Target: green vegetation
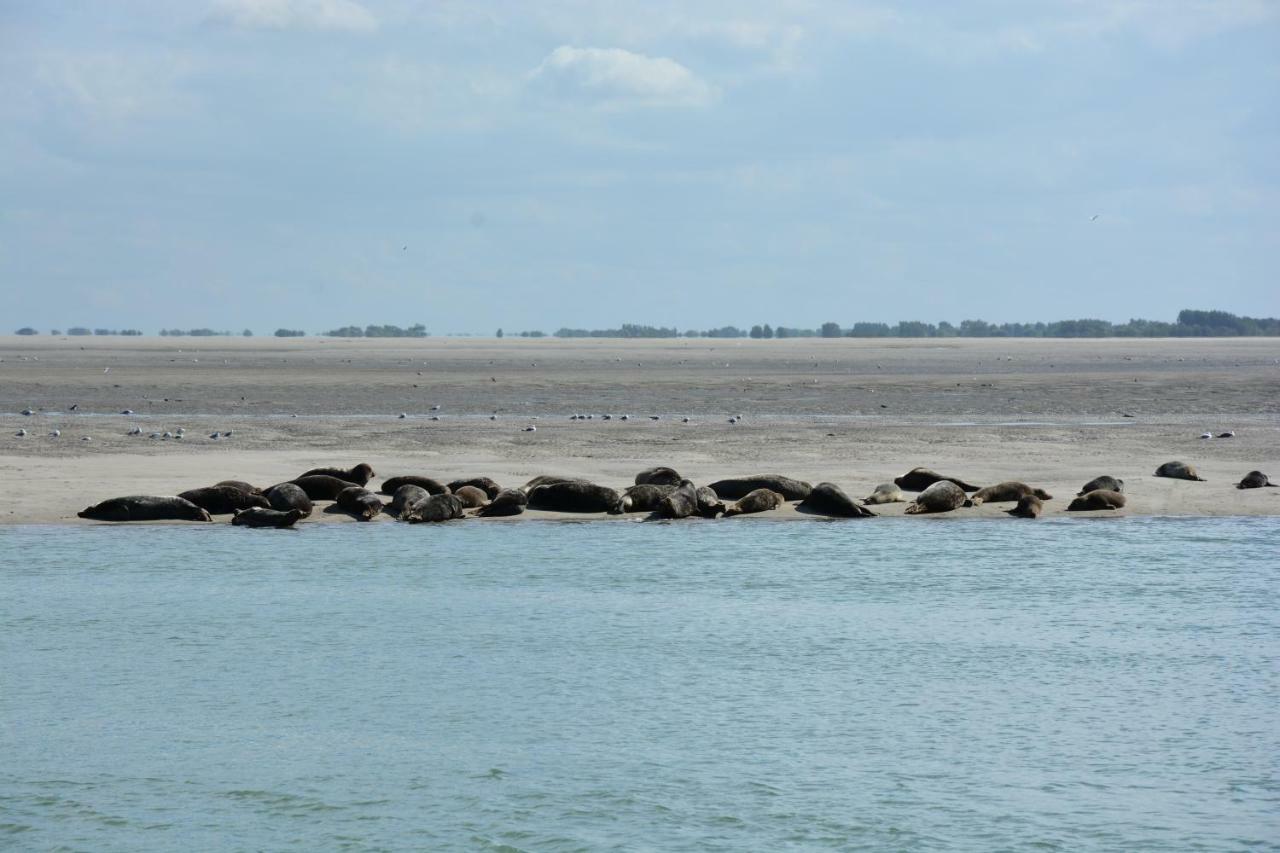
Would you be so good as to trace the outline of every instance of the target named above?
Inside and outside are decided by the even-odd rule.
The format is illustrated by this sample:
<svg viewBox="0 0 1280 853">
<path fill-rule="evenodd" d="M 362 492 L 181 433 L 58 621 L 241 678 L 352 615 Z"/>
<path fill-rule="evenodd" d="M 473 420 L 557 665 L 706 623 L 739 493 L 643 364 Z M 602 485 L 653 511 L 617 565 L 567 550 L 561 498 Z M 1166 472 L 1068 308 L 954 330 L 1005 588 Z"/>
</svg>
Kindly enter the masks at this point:
<svg viewBox="0 0 1280 853">
<path fill-rule="evenodd" d="M 356 326 L 346 326 L 321 333 L 323 336 L 337 337 L 400 338 L 422 338 L 429 335 L 424 324 L 416 324 L 405 329 L 394 325 L 369 325 L 363 328 Z"/>
<path fill-rule="evenodd" d="M 174 336 L 178 337 L 185 336 L 203 337 L 220 336 L 230 336 L 232 332 L 226 331 L 217 331 L 206 328 L 200 328 L 187 330 L 175 329 L 163 329 L 158 333 L 162 336 Z"/>
<path fill-rule="evenodd" d="M 282 328 L 278 328 L 274 333 L 274 336 L 279 337 L 302 337 L 306 335 L 306 331 Z"/>
<path fill-rule="evenodd" d="M 24 327 L 16 330 L 15 334 L 20 335 L 27 336 L 40 334 L 37 330 L 31 327 Z"/>
</svg>

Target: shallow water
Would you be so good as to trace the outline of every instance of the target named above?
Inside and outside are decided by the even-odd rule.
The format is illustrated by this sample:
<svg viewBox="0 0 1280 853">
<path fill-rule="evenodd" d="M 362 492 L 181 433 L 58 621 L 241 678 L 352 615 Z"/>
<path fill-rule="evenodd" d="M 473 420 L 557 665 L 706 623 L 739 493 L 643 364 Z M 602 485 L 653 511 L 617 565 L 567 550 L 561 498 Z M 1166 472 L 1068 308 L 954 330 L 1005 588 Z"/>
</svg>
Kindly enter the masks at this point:
<svg viewBox="0 0 1280 853">
<path fill-rule="evenodd" d="M 23 849 L 530 849 L 1240 850 L 1280 847 L 1280 672 L 1280 521 L 1273 519 L 1147 519 L 1008 522 L 888 520 L 865 523 L 314 525 L 292 532 L 200 526 L 0 527 L 0 847 Z"/>
</svg>

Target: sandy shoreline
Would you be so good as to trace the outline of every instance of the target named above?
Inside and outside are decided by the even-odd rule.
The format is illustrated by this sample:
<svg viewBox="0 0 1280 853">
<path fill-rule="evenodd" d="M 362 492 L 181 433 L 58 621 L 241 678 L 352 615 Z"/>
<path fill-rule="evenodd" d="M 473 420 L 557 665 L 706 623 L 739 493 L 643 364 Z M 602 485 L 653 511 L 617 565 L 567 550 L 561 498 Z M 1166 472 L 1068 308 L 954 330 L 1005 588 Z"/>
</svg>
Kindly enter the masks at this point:
<svg viewBox="0 0 1280 853">
<path fill-rule="evenodd" d="M 1236 490 L 1233 484 L 1253 468 L 1280 477 L 1280 339 L 1062 341 L 979 339 L 954 340 L 602 341 L 427 339 L 421 341 L 347 340 L 0 338 L 0 471 L 7 488 L 0 523 L 81 523 L 74 514 L 91 503 L 120 494 L 170 494 L 232 477 L 267 486 L 315 466 L 370 462 L 379 475 L 424 474 L 443 479 L 482 474 L 513 486 L 543 472 L 582 476 L 619 489 L 645 466 L 668 464 L 698 482 L 764 471 L 837 484 L 856 497 L 920 464 L 982 484 L 1017 478 L 1054 494 L 1045 515 L 1059 515 L 1085 480 L 1108 473 L 1126 480 L 1127 516 L 1280 515 L 1280 489 Z M 1154 467 L 1173 458 L 1195 464 L 1208 483 L 1154 479 Z M 1004 517 L 1002 504 L 949 513 L 949 517 Z M 183 441 L 147 439 L 147 432 L 186 428 Z M 1200 432 L 1229 430 L 1235 438 L 1201 441 Z M 346 516 L 317 512 L 313 522 L 348 521 Z M 769 515 L 808 519 L 789 507 Z M 209 440 L 213 430 L 234 432 L 230 439 Z M 141 438 L 124 435 L 135 423 L 145 431 Z M 905 503 L 878 509 L 898 516 Z"/>
</svg>

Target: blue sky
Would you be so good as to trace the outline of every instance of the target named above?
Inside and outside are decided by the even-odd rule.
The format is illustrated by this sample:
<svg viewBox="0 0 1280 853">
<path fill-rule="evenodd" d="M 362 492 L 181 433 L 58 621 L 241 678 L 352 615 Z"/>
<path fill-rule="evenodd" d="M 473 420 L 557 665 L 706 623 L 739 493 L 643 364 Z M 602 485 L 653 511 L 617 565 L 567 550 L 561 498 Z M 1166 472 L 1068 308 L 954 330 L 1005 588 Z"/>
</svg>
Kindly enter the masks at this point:
<svg viewBox="0 0 1280 853">
<path fill-rule="evenodd" d="M 930 320 L 1171 319 L 1180 307 L 1219 308 L 1249 315 L 1280 315 L 1280 4 L 1266 0 L 1057 0 L 947 4 L 931 2 L 454 2 L 450 0 L 224 0 L 33 3 L 0 0 L 0 313 L 10 325 L 256 328 L 423 323 L 438 333 L 649 323 L 701 328 L 726 324 Z"/>
</svg>

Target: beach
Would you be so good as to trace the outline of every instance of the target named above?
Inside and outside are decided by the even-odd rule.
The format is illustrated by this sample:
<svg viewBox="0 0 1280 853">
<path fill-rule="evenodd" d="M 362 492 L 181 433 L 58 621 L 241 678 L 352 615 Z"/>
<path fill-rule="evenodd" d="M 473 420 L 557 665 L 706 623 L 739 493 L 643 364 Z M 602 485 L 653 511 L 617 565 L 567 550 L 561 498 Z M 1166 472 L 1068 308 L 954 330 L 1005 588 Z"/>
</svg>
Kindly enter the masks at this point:
<svg viewBox="0 0 1280 853">
<path fill-rule="evenodd" d="M 228 478 L 269 486 L 317 466 L 371 463 L 377 478 L 417 473 L 444 480 L 483 475 L 513 487 L 540 473 L 579 476 L 621 489 L 643 468 L 668 464 L 701 485 L 721 478 L 766 472 L 837 484 L 855 498 L 919 465 L 981 485 L 1016 479 L 1052 493 L 1044 515 L 1059 516 L 1084 482 L 1106 473 L 1126 480 L 1127 516 L 1280 515 L 1280 489 L 1237 490 L 1234 485 L 1250 469 L 1280 477 L 1280 339 L 668 339 L 654 340 L 425 338 L 421 339 L 23 337 L 0 337 L 0 468 L 6 488 L 0 524 L 81 523 L 75 512 L 106 498 L 130 494 L 173 494 Z M 1154 478 L 1155 467 L 1173 459 L 1193 464 L 1206 483 Z M 1004 518 L 1009 504 L 989 504 L 945 516 Z M 789 506 L 759 517 L 810 519 Z M 345 515 L 317 512 L 307 522 L 351 521 Z M 875 508 L 884 515 L 900 515 L 905 502 Z M 183 428 L 182 440 L 147 437 Z M 1204 432 L 1235 432 L 1232 438 L 1199 439 Z M 553 516 L 533 510 L 516 521 Z"/>
</svg>

